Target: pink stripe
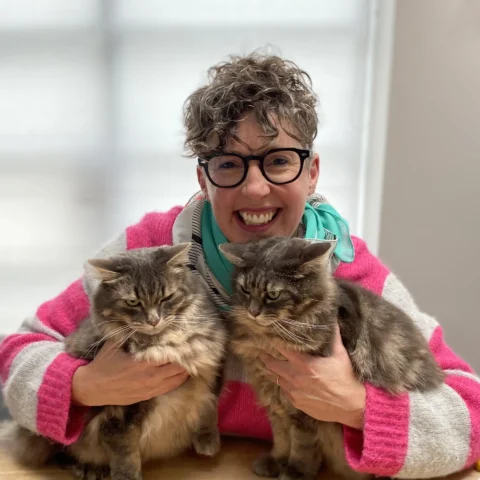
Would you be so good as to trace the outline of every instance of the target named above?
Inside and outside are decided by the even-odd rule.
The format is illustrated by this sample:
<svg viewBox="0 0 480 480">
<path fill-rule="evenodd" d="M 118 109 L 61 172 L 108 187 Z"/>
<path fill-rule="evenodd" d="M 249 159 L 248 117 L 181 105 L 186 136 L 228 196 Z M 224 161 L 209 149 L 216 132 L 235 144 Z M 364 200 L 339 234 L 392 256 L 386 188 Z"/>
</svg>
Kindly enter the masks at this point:
<svg viewBox="0 0 480 480">
<path fill-rule="evenodd" d="M 172 245 L 172 231 L 173 225 L 178 215 L 181 211 L 183 207 L 175 207 L 165 213 L 153 212 L 145 215 L 140 222 L 135 225 L 128 227 L 126 231 L 127 241 L 127 250 L 132 249 L 152 247 L 166 245 Z"/>
<path fill-rule="evenodd" d="M 75 331 L 81 321 L 88 317 L 90 305 L 88 297 L 83 288 L 82 280 L 80 279 L 73 283 L 65 290 L 52 300 L 46 302 L 41 305 L 37 311 L 36 315 L 44 325 L 65 336 L 70 334 Z"/>
<path fill-rule="evenodd" d="M 471 429 L 470 432 L 470 448 L 468 457 L 464 468 L 470 468 L 480 457 L 480 384 L 474 380 L 454 374 L 451 374 L 446 377 L 445 383 L 457 392 L 462 398 L 466 405 L 469 412 Z"/>
<path fill-rule="evenodd" d="M 219 429 L 222 434 L 243 436 L 267 440 L 272 440 L 272 434 L 270 424 L 265 409 L 258 405 L 256 400 L 256 396 L 252 387 L 248 384 L 237 381 L 227 381 L 224 387 L 220 398 L 218 411 L 219 417 Z"/>
<path fill-rule="evenodd" d="M 379 259 L 370 253 L 364 241 L 356 237 L 351 236 L 355 252 L 355 258 L 353 263 L 340 263 L 335 273 L 336 277 L 358 283 L 365 288 L 381 296 L 384 286 L 385 280 L 389 273 L 388 268 L 381 263 Z"/>
<path fill-rule="evenodd" d="M 367 383 L 367 396 L 364 427 L 363 432 L 348 427 L 344 427 L 345 454 L 350 466 L 358 471 L 378 475 L 392 476 L 399 472 L 405 461 L 408 445 L 409 409 L 409 397 L 407 393 L 396 396 L 391 395 L 384 391 Z"/>
<path fill-rule="evenodd" d="M 3 383 L 7 380 L 12 362 L 18 353 L 31 343 L 42 341 L 53 341 L 52 337 L 45 334 L 37 333 L 27 333 L 23 334 L 13 334 L 5 338 L 5 339 L 0 346 L 0 373 Z"/>
<path fill-rule="evenodd" d="M 474 373 L 473 369 L 463 360 L 456 355 L 446 344 L 443 339 L 443 330 L 439 325 L 434 331 L 429 342 L 430 348 L 440 366 L 441 366 L 442 370 L 452 369 L 461 370 L 470 373 Z"/>
<path fill-rule="evenodd" d="M 471 428 L 470 433 L 470 449 L 465 468 L 471 467 L 480 457 L 480 385 L 477 381 L 452 373 L 447 376 L 445 383 L 457 392 L 461 397 L 469 411 Z M 473 369 L 462 359 L 457 356 L 445 343 L 443 339 L 443 330 L 439 325 L 434 331 L 430 340 L 430 347 L 437 361 L 443 370 L 457 370 L 470 373 L 474 373 Z"/>
<path fill-rule="evenodd" d="M 78 439 L 83 429 L 85 418 L 85 414 L 89 410 L 85 407 L 71 405 L 71 388 L 73 375 L 79 366 L 87 365 L 87 361 L 74 358 L 63 352 L 56 357 L 46 370 L 42 383 L 38 392 L 37 417 L 37 428 L 39 433 L 65 445 L 70 445 Z"/>
</svg>

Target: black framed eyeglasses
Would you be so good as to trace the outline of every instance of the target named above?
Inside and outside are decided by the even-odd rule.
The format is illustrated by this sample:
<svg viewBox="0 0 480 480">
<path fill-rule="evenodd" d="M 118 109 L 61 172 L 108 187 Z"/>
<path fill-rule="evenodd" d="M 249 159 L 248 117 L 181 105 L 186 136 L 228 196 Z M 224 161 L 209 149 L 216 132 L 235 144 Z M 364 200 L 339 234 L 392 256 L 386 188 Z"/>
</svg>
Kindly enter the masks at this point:
<svg viewBox="0 0 480 480">
<path fill-rule="evenodd" d="M 211 183 L 220 188 L 233 188 L 238 186 L 244 181 L 248 174 L 249 164 L 250 160 L 259 161 L 259 167 L 266 180 L 275 185 L 281 185 L 293 182 L 299 177 L 303 169 L 304 163 L 313 153 L 309 150 L 300 149 L 294 148 L 276 148 L 268 151 L 262 155 L 256 155 L 244 156 L 237 153 L 219 152 L 208 155 L 202 158 L 198 158 L 198 163 L 205 171 Z"/>
</svg>

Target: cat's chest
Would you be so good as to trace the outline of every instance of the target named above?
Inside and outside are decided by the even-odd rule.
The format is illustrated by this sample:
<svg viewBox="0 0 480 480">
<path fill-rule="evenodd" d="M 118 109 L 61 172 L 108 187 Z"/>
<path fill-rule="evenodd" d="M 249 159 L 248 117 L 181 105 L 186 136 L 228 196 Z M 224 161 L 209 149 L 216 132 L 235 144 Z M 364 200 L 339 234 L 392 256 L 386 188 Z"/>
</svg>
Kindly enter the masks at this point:
<svg viewBox="0 0 480 480">
<path fill-rule="evenodd" d="M 261 404 L 269 408 L 273 407 L 277 411 L 285 414 L 288 409 L 286 400 L 274 378 L 275 376 L 265 365 L 262 361 L 260 356 L 267 353 L 278 360 L 286 360 L 274 347 L 275 343 L 267 339 L 262 339 L 250 337 L 243 337 L 241 338 L 234 338 L 232 342 L 232 349 L 241 359 L 244 365 L 248 380 L 254 387 Z"/>
<path fill-rule="evenodd" d="M 175 363 L 185 368 L 190 375 L 196 376 L 204 361 L 202 355 L 199 355 L 199 345 L 196 345 L 192 342 L 173 342 L 166 340 L 147 345 L 130 344 L 129 351 L 137 362 L 145 361 L 159 365 L 170 363 Z"/>
</svg>

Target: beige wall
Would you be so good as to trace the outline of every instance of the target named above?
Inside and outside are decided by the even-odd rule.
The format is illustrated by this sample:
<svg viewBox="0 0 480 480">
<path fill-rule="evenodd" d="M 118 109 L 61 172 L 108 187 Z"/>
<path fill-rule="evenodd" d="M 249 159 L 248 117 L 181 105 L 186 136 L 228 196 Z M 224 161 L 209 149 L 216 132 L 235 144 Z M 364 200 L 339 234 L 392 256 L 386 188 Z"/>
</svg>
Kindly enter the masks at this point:
<svg viewBox="0 0 480 480">
<path fill-rule="evenodd" d="M 448 343 L 455 351 L 466 359 L 480 372 L 480 93 L 480 0 L 397 0 L 390 103 L 379 249 L 379 255 L 397 274 L 412 292 L 421 308 L 437 317 L 444 327 Z"/>
</svg>

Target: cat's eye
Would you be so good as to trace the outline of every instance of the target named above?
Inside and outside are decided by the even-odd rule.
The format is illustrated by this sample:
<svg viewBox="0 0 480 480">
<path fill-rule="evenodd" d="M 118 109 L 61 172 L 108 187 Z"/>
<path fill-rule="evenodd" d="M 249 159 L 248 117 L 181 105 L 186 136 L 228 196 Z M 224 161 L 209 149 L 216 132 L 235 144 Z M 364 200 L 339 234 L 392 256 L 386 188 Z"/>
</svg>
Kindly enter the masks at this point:
<svg viewBox="0 0 480 480">
<path fill-rule="evenodd" d="M 276 300 L 278 299 L 280 295 L 280 291 L 276 290 L 275 291 L 271 291 L 267 292 L 267 295 L 268 299 L 272 300 Z"/>
<path fill-rule="evenodd" d="M 250 291 L 245 288 L 244 285 L 240 285 L 241 290 L 244 294 L 249 295 L 250 293 Z"/>
<path fill-rule="evenodd" d="M 162 298 L 161 302 L 167 302 L 173 298 L 173 294 L 171 294 Z"/>
<path fill-rule="evenodd" d="M 139 305 L 140 304 L 140 300 L 138 299 L 128 299 L 125 301 L 128 306 L 135 307 Z"/>
</svg>

